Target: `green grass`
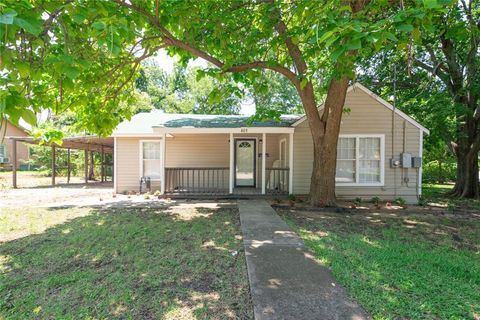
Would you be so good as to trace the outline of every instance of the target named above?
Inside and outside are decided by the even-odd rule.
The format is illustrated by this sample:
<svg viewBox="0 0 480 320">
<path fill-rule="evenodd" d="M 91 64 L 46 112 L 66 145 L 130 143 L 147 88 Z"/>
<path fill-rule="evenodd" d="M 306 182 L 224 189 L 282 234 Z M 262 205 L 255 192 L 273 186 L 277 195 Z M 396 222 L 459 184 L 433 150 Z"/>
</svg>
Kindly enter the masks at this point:
<svg viewBox="0 0 480 320">
<path fill-rule="evenodd" d="M 345 286 L 352 297 L 356 300 L 376 319 L 478 319 L 480 315 L 480 218 L 471 216 L 441 215 L 406 213 L 402 211 L 385 213 L 342 213 L 283 211 L 278 211 L 304 240 L 307 247 L 313 252 L 317 259 L 330 267 L 340 283 Z"/>
<path fill-rule="evenodd" d="M 50 211 L 46 209 L 16 210 L 7 210 L 0 212 L 0 233 L 6 242 L 0 243 L 0 319 L 60 318 L 65 319 L 81 318 L 92 319 L 120 318 L 125 319 L 252 319 L 252 313 L 246 269 L 239 228 L 239 218 L 237 209 L 187 208 L 174 206 L 170 209 L 114 209 L 95 211 L 66 209 Z"/>
<path fill-rule="evenodd" d="M 436 203 L 447 206 L 451 210 L 460 209 L 467 209 L 480 210 L 480 200 L 476 199 L 463 199 L 453 198 L 448 196 L 448 192 L 451 191 L 454 185 L 452 184 L 423 184 L 422 188 L 423 192 L 423 197 L 427 202 L 431 202 Z"/>
</svg>

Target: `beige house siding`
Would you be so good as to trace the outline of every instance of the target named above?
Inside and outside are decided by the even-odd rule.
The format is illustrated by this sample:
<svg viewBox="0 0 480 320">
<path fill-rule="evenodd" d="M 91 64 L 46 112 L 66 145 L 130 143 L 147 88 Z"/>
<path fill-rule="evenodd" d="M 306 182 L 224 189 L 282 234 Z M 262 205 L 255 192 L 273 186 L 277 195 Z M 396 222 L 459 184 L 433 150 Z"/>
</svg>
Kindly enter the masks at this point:
<svg viewBox="0 0 480 320">
<path fill-rule="evenodd" d="M 383 134 L 385 138 L 384 155 L 385 172 L 384 181 L 384 186 L 358 186 L 350 187 L 337 185 L 336 191 L 338 198 L 353 198 L 358 197 L 369 199 L 374 196 L 378 196 L 384 199 L 392 199 L 396 197 L 401 197 L 410 202 L 417 202 L 417 180 L 418 174 L 417 169 L 390 168 L 390 158 L 392 158 L 392 112 L 359 88 L 347 94 L 345 106 L 352 110 L 348 113 L 344 113 L 339 134 L 356 134 L 360 135 L 377 134 Z M 313 162 L 313 146 L 308 124 L 304 121 L 296 127 L 294 135 L 294 170 L 293 193 L 298 194 L 305 194 L 309 192 L 310 181 Z M 397 159 L 402 152 L 410 153 L 414 156 L 419 156 L 420 138 L 421 130 L 396 114 L 395 119 L 395 136 L 393 157 Z"/>
<path fill-rule="evenodd" d="M 230 156 L 229 134 L 174 134 L 173 137 L 166 139 L 165 168 L 176 168 L 180 167 L 187 168 L 203 167 L 208 168 L 229 168 Z M 140 140 L 157 140 L 161 138 L 151 137 L 146 138 L 140 137 L 128 138 L 120 137 L 116 137 L 116 162 L 117 192 L 134 191 L 139 191 L 140 167 Z M 266 134 L 267 145 L 266 153 L 270 155 L 266 158 L 266 167 L 272 167 L 274 160 L 279 158 L 279 134 Z M 262 173 L 261 167 L 262 161 L 260 155 L 262 151 L 261 134 L 234 134 L 234 138 L 257 138 L 257 162 L 256 169 L 257 187 L 261 187 Z M 152 186 L 153 190 L 159 189 L 161 184 L 157 181 L 153 181 Z M 228 186 L 228 174 L 224 176 L 226 186 Z"/>
<path fill-rule="evenodd" d="M 4 121 L 5 127 L 2 126 L 0 130 L 0 144 L 6 145 L 6 150 L 7 156 L 10 160 L 8 166 L 11 166 L 13 159 L 13 141 L 6 137 L 27 137 L 28 133 L 21 129 L 15 126 L 8 121 Z M 22 164 L 29 159 L 29 151 L 27 145 L 23 143 L 17 142 L 17 169 Z M 5 164 L 2 165 L 5 166 Z"/>
</svg>

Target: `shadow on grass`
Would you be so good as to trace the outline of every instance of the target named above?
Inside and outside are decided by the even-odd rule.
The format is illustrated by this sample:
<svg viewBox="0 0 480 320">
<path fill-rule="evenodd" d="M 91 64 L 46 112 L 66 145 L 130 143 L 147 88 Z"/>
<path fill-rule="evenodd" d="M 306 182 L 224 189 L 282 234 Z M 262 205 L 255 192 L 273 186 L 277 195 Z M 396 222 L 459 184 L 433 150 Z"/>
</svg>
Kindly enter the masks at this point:
<svg viewBox="0 0 480 320">
<path fill-rule="evenodd" d="M 251 318 L 252 312 L 244 257 L 240 235 L 238 210 L 226 208 L 201 208 L 174 206 L 167 209 L 93 209 L 89 216 L 77 218 L 50 228 L 43 233 L 0 244 L 0 318 L 63 318 L 68 317 L 89 318 L 138 318 L 147 319 L 170 318 L 180 319 L 205 318 L 226 319 L 230 318 L 245 319 Z"/>
<path fill-rule="evenodd" d="M 295 227 L 315 257 L 330 267 L 339 282 L 347 288 L 352 297 L 365 307 L 374 318 L 383 319 L 407 318 L 412 319 L 438 318 L 443 319 L 477 319 L 480 315 L 480 263 L 479 252 L 476 246 L 466 248 L 455 246 L 441 237 L 437 237 L 438 242 L 426 236 L 422 237 L 421 231 L 444 230 L 436 224 L 441 224 L 442 220 L 434 221 L 430 219 L 431 229 L 426 229 L 425 221 L 409 219 L 405 217 L 396 217 L 393 223 L 390 218 L 366 216 L 362 219 L 352 215 L 348 218 L 343 215 L 327 214 L 314 218 L 306 219 L 295 214 L 283 212 L 283 216 Z M 460 235 L 463 228 L 459 228 Z"/>
</svg>

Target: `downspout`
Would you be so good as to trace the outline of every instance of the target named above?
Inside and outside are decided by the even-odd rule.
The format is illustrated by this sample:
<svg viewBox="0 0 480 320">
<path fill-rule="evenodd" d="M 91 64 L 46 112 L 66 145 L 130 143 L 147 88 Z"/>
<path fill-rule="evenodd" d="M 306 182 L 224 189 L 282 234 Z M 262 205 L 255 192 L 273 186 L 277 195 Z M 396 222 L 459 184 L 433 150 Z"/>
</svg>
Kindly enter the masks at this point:
<svg viewBox="0 0 480 320">
<path fill-rule="evenodd" d="M 391 159 L 395 159 L 395 124 L 396 102 L 396 64 L 394 64 L 394 71 L 393 92 L 393 104 L 391 124 Z M 394 180 L 394 198 L 398 197 L 397 196 L 397 171 L 395 166 L 393 166 Z"/>
<path fill-rule="evenodd" d="M 402 166 L 402 181 L 408 189 L 409 186 L 408 183 L 409 183 L 408 168 L 403 168 Z M 403 125 L 403 153 L 406 153 L 406 144 L 407 136 L 406 138 L 407 130 L 407 124 L 406 120 L 404 120 Z"/>
</svg>

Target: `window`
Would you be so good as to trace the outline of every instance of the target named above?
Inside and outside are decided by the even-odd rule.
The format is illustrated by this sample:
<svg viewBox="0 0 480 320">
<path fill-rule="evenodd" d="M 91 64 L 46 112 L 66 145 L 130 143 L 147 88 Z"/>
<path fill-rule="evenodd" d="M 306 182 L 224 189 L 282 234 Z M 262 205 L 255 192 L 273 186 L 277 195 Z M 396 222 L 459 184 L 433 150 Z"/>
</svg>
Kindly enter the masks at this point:
<svg viewBox="0 0 480 320">
<path fill-rule="evenodd" d="M 384 147 L 383 136 L 340 136 L 337 145 L 337 160 L 336 181 L 338 185 L 383 185 L 383 151 Z"/>
<path fill-rule="evenodd" d="M 160 142 L 158 141 L 142 141 L 141 144 L 141 176 L 149 177 L 154 180 L 157 180 L 161 178 L 161 162 L 160 164 L 161 159 Z"/>
<path fill-rule="evenodd" d="M 0 144 L 0 158 L 7 157 L 6 150 L 6 145 L 4 144 Z"/>
</svg>

